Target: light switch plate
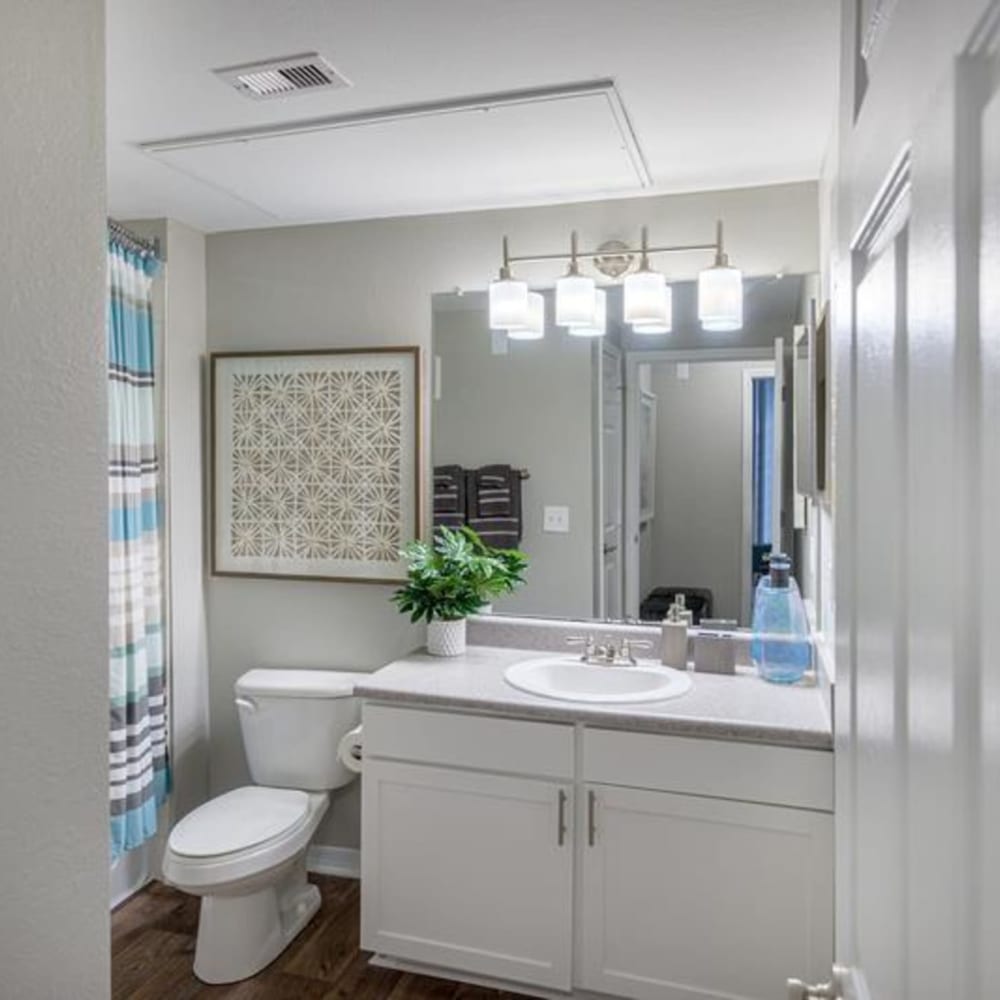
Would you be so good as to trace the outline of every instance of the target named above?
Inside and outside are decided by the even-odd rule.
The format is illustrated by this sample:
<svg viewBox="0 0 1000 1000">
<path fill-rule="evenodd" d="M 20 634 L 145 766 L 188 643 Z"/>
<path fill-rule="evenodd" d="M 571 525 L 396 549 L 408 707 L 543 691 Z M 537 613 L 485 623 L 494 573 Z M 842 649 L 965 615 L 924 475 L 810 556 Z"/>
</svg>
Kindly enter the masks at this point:
<svg viewBox="0 0 1000 1000">
<path fill-rule="evenodd" d="M 550 533 L 569 533 L 569 526 L 570 510 L 568 506 L 545 506 L 543 509 L 543 531 Z"/>
</svg>

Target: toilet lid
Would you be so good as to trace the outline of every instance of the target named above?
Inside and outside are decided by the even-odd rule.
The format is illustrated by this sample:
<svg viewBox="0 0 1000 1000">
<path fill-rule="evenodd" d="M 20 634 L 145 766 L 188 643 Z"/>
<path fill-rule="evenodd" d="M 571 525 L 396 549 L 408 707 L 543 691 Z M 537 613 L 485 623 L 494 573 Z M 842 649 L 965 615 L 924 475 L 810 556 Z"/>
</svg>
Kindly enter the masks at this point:
<svg viewBox="0 0 1000 1000">
<path fill-rule="evenodd" d="M 170 848 L 178 854 L 193 857 L 211 857 L 234 853 L 260 844 L 289 831 L 305 820 L 308 812 L 309 797 L 304 791 L 250 786 L 226 793 L 213 799 L 196 809 L 177 824 L 169 838 Z"/>
</svg>

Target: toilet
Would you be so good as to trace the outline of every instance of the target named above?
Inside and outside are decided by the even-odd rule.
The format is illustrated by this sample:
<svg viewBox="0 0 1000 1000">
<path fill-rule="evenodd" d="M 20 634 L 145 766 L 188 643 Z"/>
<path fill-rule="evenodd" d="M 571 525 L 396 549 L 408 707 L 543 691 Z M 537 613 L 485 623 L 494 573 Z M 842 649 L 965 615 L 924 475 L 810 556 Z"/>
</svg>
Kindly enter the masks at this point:
<svg viewBox="0 0 1000 1000">
<path fill-rule="evenodd" d="M 360 721 L 360 705 L 353 688 L 364 674 L 315 670 L 253 669 L 238 678 L 234 692 L 252 784 L 215 797 L 183 818 L 171 831 L 163 860 L 163 879 L 182 890 L 202 898 L 193 973 L 205 983 L 230 983 L 250 977 L 272 962 L 306 925 L 320 907 L 320 891 L 306 880 L 305 858 L 309 843 L 328 807 L 330 791 L 345 786 L 357 776 L 338 756 L 338 744 Z"/>
</svg>

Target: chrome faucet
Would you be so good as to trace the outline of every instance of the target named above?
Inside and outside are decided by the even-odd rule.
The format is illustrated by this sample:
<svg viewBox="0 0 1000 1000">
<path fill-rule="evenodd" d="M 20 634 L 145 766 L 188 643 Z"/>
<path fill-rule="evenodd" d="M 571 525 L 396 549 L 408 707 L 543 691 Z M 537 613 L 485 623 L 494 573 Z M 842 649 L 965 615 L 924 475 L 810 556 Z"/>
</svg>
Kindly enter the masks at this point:
<svg viewBox="0 0 1000 1000">
<path fill-rule="evenodd" d="M 653 647 L 650 641 L 622 638 L 620 645 L 616 645 L 613 637 L 599 645 L 592 634 L 585 636 L 571 636 L 566 638 L 567 644 L 581 644 L 585 648 L 580 661 L 591 665 L 614 666 L 635 666 L 638 662 L 632 653 L 633 649 Z"/>
</svg>

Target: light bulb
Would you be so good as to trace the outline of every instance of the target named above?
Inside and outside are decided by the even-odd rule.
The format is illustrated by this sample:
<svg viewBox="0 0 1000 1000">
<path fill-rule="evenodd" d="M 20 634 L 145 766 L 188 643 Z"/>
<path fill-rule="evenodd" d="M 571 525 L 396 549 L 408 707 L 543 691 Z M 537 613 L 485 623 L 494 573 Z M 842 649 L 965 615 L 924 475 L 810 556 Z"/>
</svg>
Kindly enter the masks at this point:
<svg viewBox="0 0 1000 1000">
<path fill-rule="evenodd" d="M 593 278 L 572 273 L 560 278 L 556 284 L 556 324 L 563 326 L 586 326 L 591 323 L 594 313 L 595 282 Z"/>
<path fill-rule="evenodd" d="M 599 289 L 594 290 L 590 321 L 584 324 L 570 326 L 568 330 L 570 335 L 578 337 L 600 337 L 605 335 L 607 311 L 606 304 L 606 291 Z"/>
<path fill-rule="evenodd" d="M 528 326 L 528 287 L 526 282 L 504 276 L 491 282 L 489 288 L 489 326 L 494 329 L 505 329 Z"/>
<path fill-rule="evenodd" d="M 723 224 L 721 220 L 717 224 L 716 253 L 714 265 L 700 272 L 698 280 L 698 316 L 704 330 L 712 332 L 731 332 L 742 328 L 744 302 L 742 272 L 731 266 L 723 244 Z"/>
<path fill-rule="evenodd" d="M 743 295 L 742 272 L 724 263 L 703 270 L 699 275 L 698 284 L 698 312 L 702 327 L 707 331 L 720 332 L 729 332 L 741 329 L 743 325 Z"/>
<path fill-rule="evenodd" d="M 666 334 L 672 332 L 672 314 L 673 310 L 672 295 L 672 288 L 668 283 L 664 288 L 665 311 L 664 316 L 654 321 L 632 322 L 633 332 L 639 335 L 651 335 Z"/>
<path fill-rule="evenodd" d="M 654 324 L 661 325 L 669 323 L 669 288 L 663 274 L 647 269 L 643 269 L 626 277 L 623 284 L 623 319 L 628 324 Z"/>
<path fill-rule="evenodd" d="M 508 337 L 513 340 L 536 340 L 544 338 L 545 328 L 545 315 L 544 298 L 539 292 L 528 292 L 528 321 L 523 327 L 512 327 L 507 329 Z"/>
</svg>

